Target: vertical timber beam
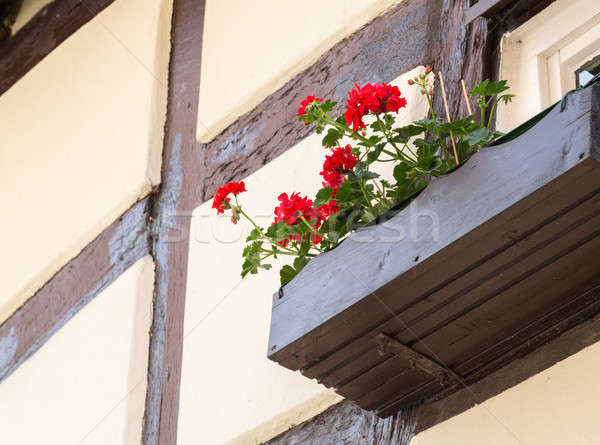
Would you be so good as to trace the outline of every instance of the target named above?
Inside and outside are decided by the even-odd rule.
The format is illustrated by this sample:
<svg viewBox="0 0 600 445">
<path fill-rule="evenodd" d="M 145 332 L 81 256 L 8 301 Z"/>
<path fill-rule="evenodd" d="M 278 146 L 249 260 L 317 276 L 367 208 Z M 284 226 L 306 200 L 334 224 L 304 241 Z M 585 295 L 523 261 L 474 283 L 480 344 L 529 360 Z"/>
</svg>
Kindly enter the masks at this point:
<svg viewBox="0 0 600 445">
<path fill-rule="evenodd" d="M 148 372 L 148 383 L 143 432 L 143 445 L 171 445 L 176 443 L 179 396 L 183 342 L 183 329 L 189 241 L 190 217 L 199 200 L 196 186 L 201 170 L 202 147 L 195 139 L 196 131 L 205 0 L 174 0 L 171 34 L 171 52 L 169 70 L 167 113 L 163 151 L 161 187 L 155 200 L 153 222 L 157 228 L 153 241 L 152 252 L 156 269 L 153 323 L 151 333 Z"/>
</svg>

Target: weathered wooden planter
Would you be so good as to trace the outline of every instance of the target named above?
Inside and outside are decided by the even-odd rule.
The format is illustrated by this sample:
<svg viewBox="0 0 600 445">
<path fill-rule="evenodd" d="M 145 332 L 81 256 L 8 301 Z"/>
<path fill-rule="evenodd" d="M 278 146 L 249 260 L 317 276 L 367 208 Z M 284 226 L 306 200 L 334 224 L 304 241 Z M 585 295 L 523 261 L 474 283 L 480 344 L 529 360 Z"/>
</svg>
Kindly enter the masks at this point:
<svg viewBox="0 0 600 445">
<path fill-rule="evenodd" d="M 273 299 L 268 358 L 337 390 L 339 394 L 384 417 L 420 400 L 440 398 L 481 378 L 600 311 L 600 85 L 570 94 L 563 112 L 558 106 L 532 129 L 509 143 L 481 150 L 456 172 L 435 180 L 405 210 L 383 224 L 359 230 L 333 250 L 317 257 Z"/>
</svg>

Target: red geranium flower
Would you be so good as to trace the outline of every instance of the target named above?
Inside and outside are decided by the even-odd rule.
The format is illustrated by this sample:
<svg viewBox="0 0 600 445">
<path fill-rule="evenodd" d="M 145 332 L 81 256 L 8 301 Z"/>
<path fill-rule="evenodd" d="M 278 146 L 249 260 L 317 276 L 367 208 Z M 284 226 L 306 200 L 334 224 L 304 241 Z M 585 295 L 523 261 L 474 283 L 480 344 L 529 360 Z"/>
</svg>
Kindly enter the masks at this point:
<svg viewBox="0 0 600 445">
<path fill-rule="evenodd" d="M 300 216 L 301 215 L 313 226 L 315 230 L 318 230 L 324 218 L 323 216 L 327 209 L 315 209 L 312 201 L 306 197 L 302 197 L 297 193 L 292 193 L 289 197 L 287 193 L 282 193 L 278 198 L 280 205 L 275 208 L 275 223 L 283 221 L 288 225 L 294 225 L 302 222 Z M 289 239 L 281 240 L 277 243 L 285 247 L 288 245 L 290 240 L 299 242 L 304 238 L 299 235 L 291 235 Z M 313 233 L 310 240 L 315 244 L 321 243 L 322 238 Z"/>
<path fill-rule="evenodd" d="M 392 86 L 385 83 L 368 83 L 362 87 L 358 84 L 355 84 L 355 88 L 348 92 L 349 96 L 347 109 L 345 113 L 346 124 L 353 127 L 353 132 L 366 127 L 362 119 L 367 114 L 371 113 L 378 114 L 390 111 L 397 112 L 401 108 L 405 107 L 407 103 L 405 98 L 401 97 L 401 93 L 397 86 Z"/>
<path fill-rule="evenodd" d="M 306 197 L 302 197 L 297 193 L 292 193 L 289 197 L 287 193 L 282 193 L 278 198 L 280 205 L 274 209 L 275 217 L 275 223 L 283 221 L 288 225 L 294 225 L 301 221 L 299 216 L 301 215 L 308 221 L 319 217 L 319 213 L 313 206 L 313 201 Z"/>
<path fill-rule="evenodd" d="M 325 220 L 330 216 L 340 211 L 340 207 L 336 204 L 335 200 L 331 200 L 329 203 L 321 205 L 318 209 L 318 210 L 320 214 L 320 219 Z"/>
<path fill-rule="evenodd" d="M 301 101 L 301 106 L 298 110 L 298 116 L 300 116 L 305 115 L 307 106 L 311 104 L 312 102 L 317 101 L 321 102 L 324 100 L 323 99 L 315 97 L 315 95 L 311 95 L 313 96 L 307 96 L 306 100 Z"/>
<path fill-rule="evenodd" d="M 212 208 L 216 209 L 218 214 L 224 213 L 224 210 L 230 208 L 230 200 L 228 197 L 229 194 L 237 195 L 242 192 L 245 192 L 246 190 L 244 182 L 231 182 L 220 188 L 219 188 L 214 196 Z"/>
<path fill-rule="evenodd" d="M 330 187 L 335 191 L 341 186 L 345 173 L 355 167 L 358 161 L 357 157 L 351 154 L 351 147 L 347 145 L 344 147 L 338 147 L 334 148 L 331 155 L 327 155 L 323 166 L 323 170 L 320 174 L 324 178 L 323 185 L 325 187 Z"/>
</svg>

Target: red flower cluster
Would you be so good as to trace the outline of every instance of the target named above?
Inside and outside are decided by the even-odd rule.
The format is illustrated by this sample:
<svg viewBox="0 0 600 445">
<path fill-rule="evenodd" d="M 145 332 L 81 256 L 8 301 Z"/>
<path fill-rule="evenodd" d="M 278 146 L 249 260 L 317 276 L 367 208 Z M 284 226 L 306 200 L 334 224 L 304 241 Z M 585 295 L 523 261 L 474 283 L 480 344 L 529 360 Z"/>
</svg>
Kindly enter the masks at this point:
<svg viewBox="0 0 600 445">
<path fill-rule="evenodd" d="M 230 207 L 230 200 L 228 197 L 229 194 L 237 195 L 242 192 L 245 192 L 246 190 L 244 182 L 231 182 L 222 187 L 218 189 L 214 197 L 212 208 L 216 209 L 218 214 L 224 213 L 224 210 Z"/>
<path fill-rule="evenodd" d="M 278 198 L 280 205 L 275 208 L 275 223 L 283 221 L 288 225 L 294 225 L 302 222 L 299 215 L 301 215 L 318 231 L 323 221 L 340 210 L 334 200 L 317 208 L 313 207 L 313 201 L 306 197 L 302 197 L 297 193 L 292 193 L 289 197 L 287 193 L 282 193 Z M 287 239 L 279 241 L 279 244 L 285 247 L 288 245 L 290 240 L 301 241 L 300 235 L 292 235 Z M 322 241 L 322 237 L 312 233 L 311 240 L 315 245 Z"/>
<path fill-rule="evenodd" d="M 330 187 L 335 191 L 341 186 L 345 173 L 355 167 L 358 161 L 357 157 L 351 154 L 351 148 L 349 144 L 344 147 L 335 147 L 331 155 L 327 155 L 323 166 L 323 170 L 320 174 L 324 180 L 322 184 L 325 187 Z"/>
<path fill-rule="evenodd" d="M 283 221 L 288 225 L 294 225 L 301 221 L 299 216 L 301 215 L 308 221 L 315 219 L 319 219 L 319 213 L 313 206 L 313 201 L 305 197 L 300 197 L 299 193 L 292 193 L 289 197 L 287 193 L 282 193 L 278 198 L 280 205 L 274 209 L 275 217 L 275 223 Z"/>
<path fill-rule="evenodd" d="M 355 88 L 349 92 L 348 106 L 345 115 L 347 125 L 352 126 L 353 132 L 365 127 L 364 123 L 362 119 L 366 114 L 371 113 L 378 114 L 386 112 L 398 112 L 399 109 L 405 107 L 407 103 L 406 99 L 402 97 L 400 91 L 397 86 L 393 86 L 383 83 L 368 83 L 362 87 L 358 84 L 355 84 Z"/>
<path fill-rule="evenodd" d="M 317 210 L 319 211 L 320 217 L 323 221 L 327 219 L 330 216 L 335 214 L 340 211 L 340 207 L 336 204 L 335 200 L 331 200 L 328 204 L 324 204 L 320 206 Z"/>
<path fill-rule="evenodd" d="M 307 106 L 311 104 L 312 102 L 317 101 L 321 102 L 324 100 L 323 99 L 315 97 L 315 95 L 311 95 L 313 96 L 307 96 L 306 100 L 301 101 L 301 106 L 298 110 L 298 116 L 300 116 L 305 115 Z"/>
</svg>

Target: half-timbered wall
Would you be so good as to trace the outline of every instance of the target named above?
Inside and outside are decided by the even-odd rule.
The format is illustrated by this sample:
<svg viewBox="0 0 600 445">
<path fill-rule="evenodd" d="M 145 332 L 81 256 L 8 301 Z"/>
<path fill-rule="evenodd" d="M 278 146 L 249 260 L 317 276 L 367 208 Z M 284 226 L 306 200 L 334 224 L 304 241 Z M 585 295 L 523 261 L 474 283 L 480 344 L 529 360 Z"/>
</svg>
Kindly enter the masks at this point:
<svg viewBox="0 0 600 445">
<path fill-rule="evenodd" d="M 27 362 L 0 384 L 0 427 L 3 443 L 26 445 L 41 444 L 92 444 L 131 445 L 140 443 L 147 381 L 148 332 L 152 318 L 152 301 L 154 278 L 154 267 L 150 255 L 140 260 L 65 325 Z M 0 340 L 0 362 L 11 350 L 10 337 Z"/>
<path fill-rule="evenodd" d="M 325 150 L 295 117 L 297 102 L 309 93 L 339 99 L 353 81 L 396 81 L 411 104 L 401 113 L 406 122 L 424 116 L 425 103 L 405 86 L 413 68 L 430 62 L 445 73 L 450 86 L 465 77 L 468 87 L 495 72 L 500 31 L 510 28 L 513 8 L 492 20 L 477 19 L 465 28 L 464 12 L 469 0 L 389 0 L 310 2 L 219 0 L 95 0 L 99 10 L 85 9 L 87 2 L 68 0 L 48 3 L 60 21 L 69 5 L 84 25 L 63 42 L 34 54 L 24 70 L 12 58 L 1 80 L 0 202 L 3 208 L 0 295 L 0 443 L 205 444 L 368 443 L 406 445 L 416 428 L 415 445 L 489 443 L 592 444 L 599 432 L 593 417 L 600 363 L 596 344 L 523 382 L 528 377 L 575 352 L 572 344 L 592 344 L 600 338 L 599 320 L 563 340 L 533 366 L 529 357 L 494 373 L 500 383 L 481 382 L 442 401 L 382 420 L 357 408 L 315 382 L 265 359 L 272 294 L 278 287 L 277 270 L 240 280 L 241 250 L 248 227 L 215 216 L 210 200 L 218 186 L 231 180 L 246 180 L 248 191 L 241 200 L 260 223 L 269 224 L 278 192 L 315 193 Z M 525 106 L 500 115 L 499 126 L 505 130 L 541 108 L 569 85 L 533 67 L 532 62 L 562 60 L 556 49 L 568 48 L 583 57 L 597 52 L 572 49 L 578 37 L 594 33 L 599 20 L 596 2 L 558 0 L 545 13 L 561 27 L 561 35 L 534 28 L 535 20 L 505 37 L 500 73 L 514 84 Z M 25 0 L 12 32 L 27 29 L 29 19 L 48 5 L 47 0 Z M 459 89 L 448 89 L 452 116 L 466 111 Z M 522 81 L 527 75 L 550 88 L 547 96 Z M 539 52 L 514 51 L 514 46 L 527 46 L 529 37 Z M 569 34 L 568 16 L 578 23 L 579 34 Z M 573 13 L 574 2 L 589 15 Z"/>
<path fill-rule="evenodd" d="M 117 0 L 64 42 L 0 97 L 0 127 L 3 131 L 0 146 L 0 199 L 3 217 L 0 243 L 3 247 L 0 266 L 4 272 L 0 281 L 0 322 L 7 318 L 62 266 L 73 257 L 119 215 L 159 183 L 164 120 L 166 108 L 166 87 L 171 9 L 171 0 Z"/>
<path fill-rule="evenodd" d="M 255 107 L 266 97 L 280 88 L 295 75 L 309 67 L 332 46 L 402 0 L 336 0 L 325 2 L 304 2 L 271 0 L 251 1 L 227 0 L 207 0 L 206 5 L 200 97 L 198 117 L 198 137 L 201 142 L 209 142 L 239 116 Z"/>
</svg>

